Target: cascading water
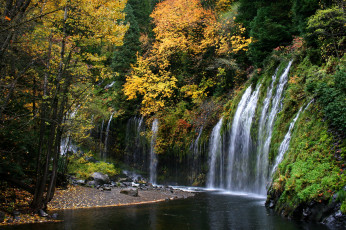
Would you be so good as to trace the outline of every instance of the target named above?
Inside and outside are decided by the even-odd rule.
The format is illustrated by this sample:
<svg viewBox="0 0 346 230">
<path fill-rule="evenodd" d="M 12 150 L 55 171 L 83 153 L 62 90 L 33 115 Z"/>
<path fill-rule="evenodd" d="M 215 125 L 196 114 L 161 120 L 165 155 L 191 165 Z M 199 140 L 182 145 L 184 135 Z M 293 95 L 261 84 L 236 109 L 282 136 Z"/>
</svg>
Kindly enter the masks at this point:
<svg viewBox="0 0 346 230">
<path fill-rule="evenodd" d="M 108 144 L 108 139 L 110 127 L 111 123 L 114 113 L 112 113 L 108 122 L 105 135 L 104 150 L 103 159 L 106 159 L 107 158 Z"/>
<path fill-rule="evenodd" d="M 207 187 L 209 188 L 222 187 L 223 183 L 223 163 L 222 142 L 222 138 L 220 133 L 222 125 L 223 119 L 222 117 L 217 124 L 213 129 L 210 137 L 209 146 L 209 171 L 207 179 Z M 217 173 L 218 170 L 218 175 Z"/>
<path fill-rule="evenodd" d="M 278 152 L 278 154 L 276 158 L 275 163 L 270 174 L 273 175 L 277 169 L 278 165 L 280 164 L 283 159 L 284 155 L 286 152 L 288 150 L 291 138 L 291 134 L 297 120 L 298 119 L 303 107 L 301 107 L 296 115 L 290 124 L 289 129 L 284 138 L 284 139 L 280 145 Z M 311 100 L 305 108 L 304 111 L 307 109 L 312 102 Z"/>
<path fill-rule="evenodd" d="M 201 163 L 201 157 L 202 149 L 199 141 L 200 141 L 201 136 L 203 131 L 203 126 L 202 126 L 196 130 L 197 135 L 196 139 L 192 141 L 190 148 L 190 150 L 192 154 L 191 161 L 188 165 L 192 166 L 192 170 L 189 170 L 190 174 L 189 176 L 190 178 L 190 183 L 193 183 L 193 181 L 196 177 L 198 175 Z"/>
<path fill-rule="evenodd" d="M 251 149 L 251 138 L 250 133 L 251 127 L 257 104 L 261 83 L 256 88 L 256 89 L 251 95 L 251 86 L 246 90 L 239 104 L 237 109 L 233 120 L 232 127 L 230 135 L 230 141 L 228 155 L 228 161 L 227 178 L 226 176 L 227 184 L 227 189 L 234 191 L 244 191 L 248 192 L 251 191 L 251 184 L 253 180 L 252 172 L 251 167 L 251 159 L 250 155 Z"/>
<path fill-rule="evenodd" d="M 69 152 L 76 153 L 79 149 L 73 142 L 71 138 L 70 131 L 68 131 L 66 137 L 62 138 L 60 144 L 60 154 L 63 155 L 67 154 L 67 152 Z M 64 119 L 64 123 L 68 123 L 70 124 L 72 123 L 72 119 L 74 119 L 78 110 L 79 106 L 70 114 L 68 112 L 66 115 L 66 119 Z"/>
<path fill-rule="evenodd" d="M 220 126 L 219 122 L 214 128 L 210 140 L 209 154 L 210 154 L 209 170 L 207 181 L 207 187 L 227 188 L 228 190 L 236 192 L 246 192 L 265 195 L 266 191 L 266 185 L 269 179 L 269 166 L 268 157 L 270 144 L 276 116 L 280 109 L 280 104 L 285 86 L 288 81 L 288 75 L 292 62 L 291 60 L 277 82 L 276 90 L 274 86 L 277 78 L 277 70 L 272 77 L 272 81 L 267 90 L 266 98 L 264 99 L 258 125 L 257 144 L 252 143 L 251 134 L 251 128 L 254 120 L 261 84 L 259 84 L 253 92 L 251 86 L 246 89 L 237 107 L 232 123 L 228 125 L 232 128 L 222 138 L 213 133 Z M 227 172 L 225 175 L 222 162 L 227 159 Z M 223 149 L 225 144 L 229 145 L 225 152 Z"/>
<path fill-rule="evenodd" d="M 288 80 L 288 77 L 289 71 L 293 61 L 291 60 L 281 76 L 280 77 L 276 92 L 272 101 L 272 104 L 271 109 L 269 115 L 265 124 L 266 126 L 265 137 L 266 139 L 263 146 L 261 151 L 263 155 L 268 155 L 272 136 L 272 133 L 275 121 L 276 116 L 279 111 L 280 107 L 280 103 L 284 88 Z"/>
<path fill-rule="evenodd" d="M 102 144 L 103 142 L 102 141 L 103 135 L 104 121 L 103 119 L 102 122 L 100 130 L 100 152 L 102 156 Z"/>
<path fill-rule="evenodd" d="M 276 116 L 280 109 L 280 103 L 285 86 L 287 84 L 289 71 L 293 61 L 291 60 L 280 77 L 276 90 L 275 94 L 273 96 L 272 93 L 274 88 L 274 84 L 276 80 L 278 68 L 272 78 L 272 82 L 269 89 L 268 87 L 267 95 L 263 103 L 263 106 L 259 123 L 258 141 L 257 150 L 257 158 L 255 186 L 253 192 L 264 195 L 266 194 L 266 185 L 269 179 L 269 171 L 268 173 L 269 165 L 268 159 L 269 153 L 271 140 Z M 269 113 L 269 106 L 271 102 L 271 108 Z"/>
<path fill-rule="evenodd" d="M 151 139 L 150 156 L 150 168 L 149 166 L 150 174 L 150 178 L 149 182 L 153 184 L 156 184 L 157 172 L 156 174 L 157 166 L 157 157 L 155 151 L 155 147 L 157 135 L 158 127 L 158 119 L 154 119 L 152 126 L 152 135 Z"/>
<path fill-rule="evenodd" d="M 269 133 L 269 129 L 266 125 L 268 120 L 268 113 L 269 107 L 272 97 L 274 85 L 276 79 L 278 68 L 272 78 L 271 84 L 268 88 L 266 97 L 263 102 L 263 105 L 259 122 L 258 135 L 257 154 L 256 175 L 255 184 L 255 188 L 256 193 L 261 194 L 266 194 L 266 186 L 268 175 L 268 151 L 264 151 L 264 147 L 265 139 Z"/>
<path fill-rule="evenodd" d="M 140 169 L 145 170 L 146 162 L 146 143 L 145 138 L 140 135 L 145 131 L 144 121 L 143 123 L 144 119 L 143 117 L 133 117 L 128 120 L 127 124 L 126 135 L 126 146 L 125 153 L 126 151 L 125 159 L 127 164 L 137 168 Z"/>
</svg>

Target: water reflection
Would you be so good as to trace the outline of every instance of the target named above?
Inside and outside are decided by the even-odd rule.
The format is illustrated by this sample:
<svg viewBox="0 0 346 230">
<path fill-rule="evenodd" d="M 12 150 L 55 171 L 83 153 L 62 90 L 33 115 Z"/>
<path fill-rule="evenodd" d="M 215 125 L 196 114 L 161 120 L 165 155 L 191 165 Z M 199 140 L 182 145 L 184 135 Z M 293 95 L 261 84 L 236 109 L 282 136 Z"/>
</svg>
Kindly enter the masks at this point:
<svg viewBox="0 0 346 230">
<path fill-rule="evenodd" d="M 40 224 L 2 227 L 5 229 L 22 229 L 26 230 L 30 229 L 41 230 L 41 229 L 58 230 L 64 229 L 69 230 L 77 230 L 81 229 L 85 230 L 98 229 L 105 230 L 109 229 L 142 230 L 148 229 L 152 230 L 187 229 L 209 230 L 226 229 L 253 229 L 274 230 L 278 229 L 283 230 L 308 229 L 320 230 L 329 229 L 323 225 L 315 224 L 309 224 L 290 221 L 273 214 L 264 207 L 264 198 L 252 197 L 244 195 L 232 195 L 223 193 L 219 191 L 212 192 L 198 193 L 194 198 L 137 206 L 105 208 L 72 210 L 67 210 L 59 212 L 59 217 L 65 220 L 61 223 L 45 224 Z"/>
</svg>

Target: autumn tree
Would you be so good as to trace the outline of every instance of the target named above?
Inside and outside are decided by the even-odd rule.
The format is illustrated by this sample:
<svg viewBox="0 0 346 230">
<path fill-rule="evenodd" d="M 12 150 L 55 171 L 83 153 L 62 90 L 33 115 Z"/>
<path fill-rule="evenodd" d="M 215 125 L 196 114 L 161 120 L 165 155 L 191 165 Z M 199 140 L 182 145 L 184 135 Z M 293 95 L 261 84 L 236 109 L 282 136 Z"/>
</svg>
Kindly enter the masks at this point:
<svg viewBox="0 0 346 230">
<path fill-rule="evenodd" d="M 65 130 L 64 121 L 67 111 L 81 103 L 91 90 L 92 85 L 111 75 L 111 71 L 103 65 L 105 58 L 102 52 L 96 52 L 95 47 L 121 45 L 127 26 L 121 23 L 124 18 L 123 10 L 127 1 L 116 1 L 104 0 L 86 1 L 82 0 L 72 1 L 7 1 L 7 5 L 1 5 L 5 17 L 1 18 L 2 27 L 0 33 L 3 44 L 1 52 L 2 67 L 1 72 L 1 103 L 1 121 L 7 132 L 0 132 L 5 142 L 12 143 L 13 135 L 13 125 L 20 115 L 22 124 L 27 129 L 33 131 L 32 141 L 29 145 L 33 148 L 25 150 L 23 154 L 36 153 L 36 182 L 32 206 L 33 210 L 44 208 L 53 197 L 57 176 L 57 168 L 60 155 L 60 142 Z M 17 84 L 20 78 L 23 84 Z"/>
<path fill-rule="evenodd" d="M 124 89 L 129 98 L 133 99 L 137 93 L 144 94 L 136 86 L 143 76 L 150 78 L 151 76 L 160 77 L 159 72 L 169 73 L 177 88 L 175 95 L 177 98 L 182 97 L 195 103 L 198 103 L 218 87 L 219 77 L 225 78 L 229 76 L 230 72 L 225 74 L 225 68 L 219 68 L 225 65 L 219 63 L 228 63 L 228 66 L 232 66 L 233 61 L 228 61 L 229 55 L 237 53 L 240 51 L 246 51 L 251 40 L 245 38 L 243 34 L 245 30 L 239 23 L 235 23 L 233 18 L 225 20 L 218 17 L 212 7 L 203 7 L 201 1 L 197 0 L 188 1 L 186 0 L 167 0 L 159 3 L 156 7 L 151 15 L 154 25 L 155 41 L 150 49 L 141 60 L 136 69 L 131 76 L 127 78 L 127 82 Z M 137 74 L 137 68 L 143 64 L 143 60 L 149 68 L 140 68 L 150 70 L 147 74 Z M 224 10 L 231 1 L 216 1 L 217 5 Z M 142 104 L 149 105 L 147 99 Z M 156 109 L 162 107 L 153 105 Z"/>
</svg>

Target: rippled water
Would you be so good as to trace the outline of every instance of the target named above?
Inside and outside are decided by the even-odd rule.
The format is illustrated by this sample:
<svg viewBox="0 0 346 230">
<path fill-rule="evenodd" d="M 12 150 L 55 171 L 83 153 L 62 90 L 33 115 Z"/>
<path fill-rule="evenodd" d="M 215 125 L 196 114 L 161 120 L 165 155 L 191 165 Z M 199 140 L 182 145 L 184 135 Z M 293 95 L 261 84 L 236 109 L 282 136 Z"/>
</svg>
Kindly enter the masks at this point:
<svg viewBox="0 0 346 230">
<path fill-rule="evenodd" d="M 264 207 L 264 199 L 261 197 L 252 197 L 245 194 L 235 194 L 219 191 L 200 192 L 194 197 L 183 200 L 177 200 L 145 205 L 124 207 L 100 208 L 90 209 L 68 210 L 59 212 L 59 217 L 65 221 L 61 223 L 39 224 L 4 227 L 4 229 L 33 229 L 37 230 L 46 229 L 69 229 L 67 230 L 111 229 L 140 230 L 145 229 L 162 230 L 177 229 L 182 230 L 187 229 L 210 230 L 224 229 L 283 230 L 308 229 L 320 230 L 329 228 L 319 224 L 310 224 L 299 222 L 290 221 L 274 214 L 269 210 Z"/>
</svg>

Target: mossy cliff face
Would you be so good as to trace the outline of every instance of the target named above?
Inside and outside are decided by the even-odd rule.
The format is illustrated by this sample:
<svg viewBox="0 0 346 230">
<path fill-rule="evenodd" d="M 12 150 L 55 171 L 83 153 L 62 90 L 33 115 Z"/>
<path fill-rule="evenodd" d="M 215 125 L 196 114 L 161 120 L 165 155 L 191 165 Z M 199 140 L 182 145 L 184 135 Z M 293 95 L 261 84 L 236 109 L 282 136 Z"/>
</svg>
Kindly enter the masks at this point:
<svg viewBox="0 0 346 230">
<path fill-rule="evenodd" d="M 300 116 L 293 131 L 289 147 L 283 160 L 274 174 L 268 193 L 267 206 L 284 216 L 306 220 L 321 221 L 328 224 L 341 225 L 346 223 L 346 208 L 345 196 L 346 192 L 345 159 L 345 149 L 344 116 L 341 112 L 345 106 L 345 91 L 339 82 L 341 78 L 345 80 L 345 74 L 343 66 L 344 58 L 337 60 L 331 60 L 322 67 L 314 66 L 305 58 L 300 60 L 298 56 L 295 66 L 292 70 L 284 101 L 282 110 L 278 115 L 271 145 L 270 160 L 275 159 L 280 143 L 286 133 L 281 130 L 287 130 L 292 113 L 296 112 L 301 104 L 309 98 L 314 98 L 313 102 Z M 339 123 L 337 128 L 334 124 Z M 329 100 L 329 104 L 324 102 Z"/>
<path fill-rule="evenodd" d="M 339 205 L 337 201 L 337 194 L 344 190 L 346 178 L 343 172 L 345 168 L 344 161 L 345 144 L 337 140 L 328 132 L 328 128 L 317 105 L 313 105 L 304 112 L 298 121 L 288 150 L 285 157 L 274 176 L 268 195 L 267 205 L 273 208 L 282 215 L 302 219 L 321 221 L 329 215 L 336 208 L 340 208 L 341 203 L 346 201 L 339 200 Z"/>
</svg>

